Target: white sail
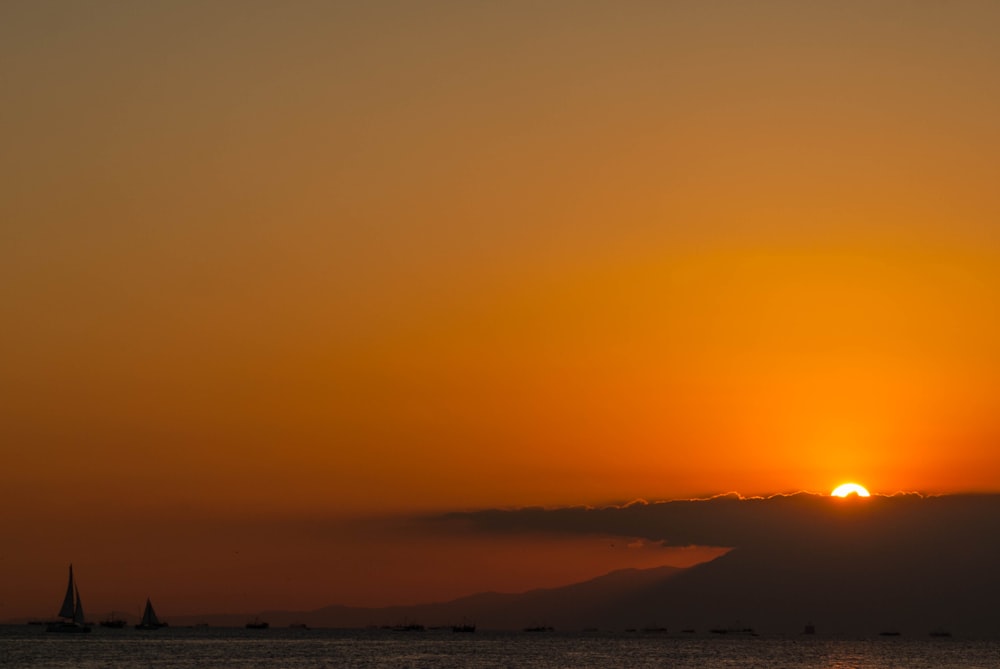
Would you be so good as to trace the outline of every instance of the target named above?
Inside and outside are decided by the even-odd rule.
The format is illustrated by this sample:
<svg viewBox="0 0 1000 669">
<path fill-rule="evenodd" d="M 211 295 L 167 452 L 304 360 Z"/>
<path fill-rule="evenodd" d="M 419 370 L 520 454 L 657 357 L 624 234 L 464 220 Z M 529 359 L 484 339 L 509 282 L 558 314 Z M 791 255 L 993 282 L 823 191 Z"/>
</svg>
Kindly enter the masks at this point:
<svg viewBox="0 0 1000 669">
<path fill-rule="evenodd" d="M 72 564 L 69 567 L 69 578 L 66 593 L 60 610 L 58 616 L 64 618 L 75 618 L 75 603 L 74 598 L 76 591 L 74 580 Z"/>
</svg>

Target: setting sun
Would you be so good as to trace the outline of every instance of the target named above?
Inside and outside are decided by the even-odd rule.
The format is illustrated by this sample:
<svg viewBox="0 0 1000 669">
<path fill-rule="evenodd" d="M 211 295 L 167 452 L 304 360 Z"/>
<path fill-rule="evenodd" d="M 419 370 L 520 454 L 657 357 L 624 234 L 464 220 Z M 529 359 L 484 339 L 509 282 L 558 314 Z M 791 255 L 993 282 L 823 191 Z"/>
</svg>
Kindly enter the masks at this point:
<svg viewBox="0 0 1000 669">
<path fill-rule="evenodd" d="M 852 495 L 856 495 L 862 497 L 869 497 L 870 494 L 865 487 L 855 483 L 846 483 L 839 486 L 832 491 L 831 496 L 842 497 L 846 497 Z"/>
</svg>

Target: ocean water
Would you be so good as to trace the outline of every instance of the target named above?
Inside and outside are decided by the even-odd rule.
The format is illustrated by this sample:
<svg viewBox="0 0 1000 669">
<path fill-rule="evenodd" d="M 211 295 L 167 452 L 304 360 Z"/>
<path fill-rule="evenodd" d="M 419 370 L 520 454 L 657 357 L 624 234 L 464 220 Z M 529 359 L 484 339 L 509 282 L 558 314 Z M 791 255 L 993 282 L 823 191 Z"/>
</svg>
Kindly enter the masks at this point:
<svg viewBox="0 0 1000 669">
<path fill-rule="evenodd" d="M 152 632 L 95 628 L 90 635 L 47 634 L 41 626 L 0 626 L 0 668 L 9 669 L 33 668 L 116 669 L 189 668 L 219 669 L 416 668 L 577 668 L 582 669 L 631 668 L 711 669 L 721 668 L 814 669 L 920 669 L 929 668 L 994 669 L 1000 666 L 1000 641 L 956 638 L 828 638 L 823 636 L 745 637 L 627 633 L 493 633 L 455 634 L 450 631 L 413 632 L 273 629 L 253 630 L 223 628 L 193 629 L 168 628 Z"/>
</svg>

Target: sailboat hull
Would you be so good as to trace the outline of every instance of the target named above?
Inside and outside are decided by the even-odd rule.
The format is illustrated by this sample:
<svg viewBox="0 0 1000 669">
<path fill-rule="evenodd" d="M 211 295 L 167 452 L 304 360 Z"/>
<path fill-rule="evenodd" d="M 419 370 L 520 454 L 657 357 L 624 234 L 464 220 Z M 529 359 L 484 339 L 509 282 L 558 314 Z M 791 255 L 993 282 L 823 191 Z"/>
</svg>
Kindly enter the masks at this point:
<svg viewBox="0 0 1000 669">
<path fill-rule="evenodd" d="M 91 632 L 91 628 L 89 626 L 72 622 L 53 622 L 47 624 L 46 631 L 56 633 L 87 633 Z"/>
</svg>

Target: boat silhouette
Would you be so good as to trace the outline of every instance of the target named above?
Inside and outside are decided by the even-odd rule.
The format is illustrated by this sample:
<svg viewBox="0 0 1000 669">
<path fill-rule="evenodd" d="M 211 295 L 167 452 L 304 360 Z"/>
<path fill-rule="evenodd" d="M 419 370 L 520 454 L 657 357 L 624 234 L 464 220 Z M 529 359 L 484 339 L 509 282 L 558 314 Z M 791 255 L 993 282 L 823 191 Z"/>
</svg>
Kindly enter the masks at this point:
<svg viewBox="0 0 1000 669">
<path fill-rule="evenodd" d="M 155 630 L 167 626 L 167 623 L 161 622 L 157 616 L 149 598 L 147 599 L 143 615 L 140 622 L 134 626 L 136 630 Z"/>
<path fill-rule="evenodd" d="M 744 636 L 757 636 L 757 634 L 752 627 L 741 627 L 735 626 L 733 627 L 718 627 L 710 629 L 710 633 L 715 634 L 735 635 Z"/>
<path fill-rule="evenodd" d="M 102 627 L 116 629 L 120 629 L 126 627 L 127 621 L 123 618 L 116 616 L 113 610 L 110 615 L 98 624 Z"/>
<path fill-rule="evenodd" d="M 537 626 L 530 626 L 523 629 L 524 632 L 535 633 L 553 632 L 555 627 L 542 625 Z"/>
<path fill-rule="evenodd" d="M 47 632 L 64 633 L 88 633 L 92 630 L 86 623 L 83 608 L 78 589 L 75 582 L 72 565 L 70 563 L 67 589 L 58 616 L 63 620 L 47 623 Z"/>
</svg>

